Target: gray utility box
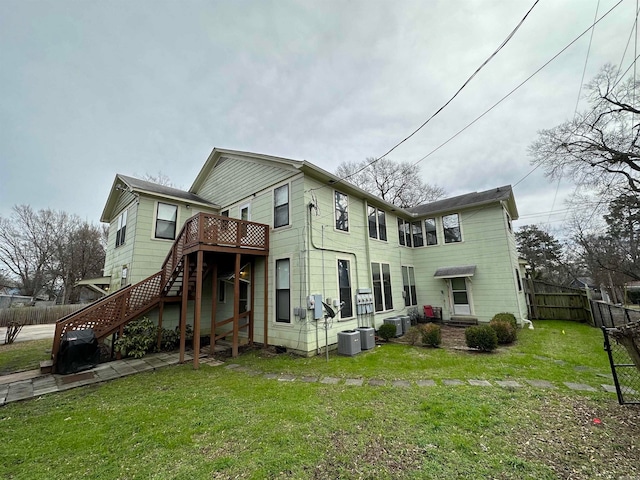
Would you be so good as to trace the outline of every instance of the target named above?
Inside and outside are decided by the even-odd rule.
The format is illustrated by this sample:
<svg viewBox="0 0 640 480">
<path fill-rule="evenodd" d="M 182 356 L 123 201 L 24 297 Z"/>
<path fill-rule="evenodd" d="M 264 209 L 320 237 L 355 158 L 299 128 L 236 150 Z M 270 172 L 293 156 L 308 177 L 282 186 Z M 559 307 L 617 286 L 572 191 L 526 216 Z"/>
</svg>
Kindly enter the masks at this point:
<svg viewBox="0 0 640 480">
<path fill-rule="evenodd" d="M 338 333 L 338 354 L 352 356 L 357 354 L 361 352 L 360 332 L 353 330 L 347 330 Z"/>
<path fill-rule="evenodd" d="M 406 315 L 404 316 L 397 317 L 401 319 L 403 328 L 403 334 L 406 334 L 411 326 L 411 317 Z"/>
<path fill-rule="evenodd" d="M 360 339 L 361 345 L 360 343 L 361 350 L 367 350 L 375 348 L 375 329 L 371 327 L 359 327 L 356 329 L 360 334 Z"/>
<path fill-rule="evenodd" d="M 396 337 L 399 337 L 403 335 L 403 330 L 402 321 L 400 318 L 396 317 L 390 317 L 383 320 L 384 324 L 392 324 L 397 327 L 396 328 Z"/>
</svg>

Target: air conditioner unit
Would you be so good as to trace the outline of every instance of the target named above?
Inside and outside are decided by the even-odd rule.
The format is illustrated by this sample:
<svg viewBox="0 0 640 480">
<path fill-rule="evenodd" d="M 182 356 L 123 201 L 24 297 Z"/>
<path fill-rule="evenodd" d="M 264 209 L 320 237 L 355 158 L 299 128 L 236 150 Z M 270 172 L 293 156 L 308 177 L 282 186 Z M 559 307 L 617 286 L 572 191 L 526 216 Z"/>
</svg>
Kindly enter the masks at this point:
<svg viewBox="0 0 640 480">
<path fill-rule="evenodd" d="M 360 341 L 360 332 L 353 330 L 347 330 L 338 333 L 338 354 L 344 355 L 351 356 L 355 355 L 361 352 Z"/>
<path fill-rule="evenodd" d="M 371 327 L 359 327 L 356 329 L 360 334 L 360 346 L 361 350 L 367 350 L 375 348 L 375 329 Z"/>
<path fill-rule="evenodd" d="M 393 324 L 396 328 L 396 337 L 399 337 L 403 335 L 403 330 L 402 321 L 400 318 L 394 317 L 390 317 L 383 320 L 384 324 Z"/>
<path fill-rule="evenodd" d="M 403 334 L 406 334 L 411 326 L 411 320 L 410 316 L 406 315 L 402 316 L 397 317 L 400 318 L 402 322 L 403 332 Z"/>
</svg>

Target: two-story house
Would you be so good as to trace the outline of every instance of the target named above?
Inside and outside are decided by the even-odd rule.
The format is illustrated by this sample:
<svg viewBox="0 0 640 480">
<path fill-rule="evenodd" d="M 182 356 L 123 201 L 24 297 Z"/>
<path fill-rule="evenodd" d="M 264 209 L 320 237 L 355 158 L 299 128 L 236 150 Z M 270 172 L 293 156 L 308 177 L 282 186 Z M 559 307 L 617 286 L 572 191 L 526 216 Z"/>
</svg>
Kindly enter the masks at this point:
<svg viewBox="0 0 640 480">
<path fill-rule="evenodd" d="M 215 148 L 187 192 L 116 174 L 101 220 L 110 224 L 104 275 L 110 279 L 110 295 L 93 305 L 92 321 L 88 313 L 65 319 L 56 336 L 71 328 L 95 328 L 102 339 L 118 330 L 128 321 L 145 312 L 165 327 L 193 325 L 195 349 L 199 348 L 199 336 L 210 335 L 213 341 L 224 337 L 232 339 L 236 354 L 239 338 L 280 346 L 304 354 L 315 354 L 325 343 L 324 323 L 315 319 L 312 301 L 317 293 L 340 312 L 328 327 L 329 345 L 336 344 L 338 332 L 361 326 L 379 327 L 384 319 L 427 304 L 441 308 L 444 321 L 459 317 L 487 323 L 498 312 L 512 312 L 520 323 L 527 313 L 511 222 L 519 217 L 510 185 L 445 199 L 410 209 L 399 208 L 344 181 L 309 162 Z M 358 293 L 369 293 L 370 308 L 360 308 Z"/>
</svg>

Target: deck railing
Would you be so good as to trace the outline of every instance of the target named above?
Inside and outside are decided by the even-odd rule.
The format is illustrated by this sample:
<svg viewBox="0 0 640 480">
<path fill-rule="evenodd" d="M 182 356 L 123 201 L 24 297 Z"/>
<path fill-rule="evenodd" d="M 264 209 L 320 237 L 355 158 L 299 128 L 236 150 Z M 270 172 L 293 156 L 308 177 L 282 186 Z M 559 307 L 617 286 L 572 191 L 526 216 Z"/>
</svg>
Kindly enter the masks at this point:
<svg viewBox="0 0 640 480">
<path fill-rule="evenodd" d="M 116 331 L 120 326 L 135 318 L 151 308 L 158 302 L 161 296 L 166 295 L 181 273 L 184 254 L 187 250 L 202 245 L 269 251 L 269 226 L 212 214 L 200 213 L 188 219 L 179 233 L 165 259 L 159 272 L 134 285 L 128 286 L 57 321 L 52 352 L 52 357 L 55 364 L 62 336 L 69 330 L 93 329 L 97 338 L 101 339 Z"/>
</svg>

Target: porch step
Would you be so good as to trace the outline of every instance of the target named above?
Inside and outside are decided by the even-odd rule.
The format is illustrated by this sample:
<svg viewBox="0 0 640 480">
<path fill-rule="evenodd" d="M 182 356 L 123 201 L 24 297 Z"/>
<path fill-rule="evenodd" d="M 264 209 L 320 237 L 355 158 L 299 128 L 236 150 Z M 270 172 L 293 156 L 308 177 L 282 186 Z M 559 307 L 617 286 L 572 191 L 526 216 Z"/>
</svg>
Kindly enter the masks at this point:
<svg viewBox="0 0 640 480">
<path fill-rule="evenodd" d="M 449 319 L 444 322 L 445 325 L 454 326 L 458 326 L 462 327 L 478 325 L 478 321 L 477 317 L 467 316 L 453 316 Z"/>
<path fill-rule="evenodd" d="M 53 360 L 49 359 L 51 360 L 45 360 L 40 362 L 40 373 L 43 374 L 48 374 L 53 372 Z"/>
</svg>

